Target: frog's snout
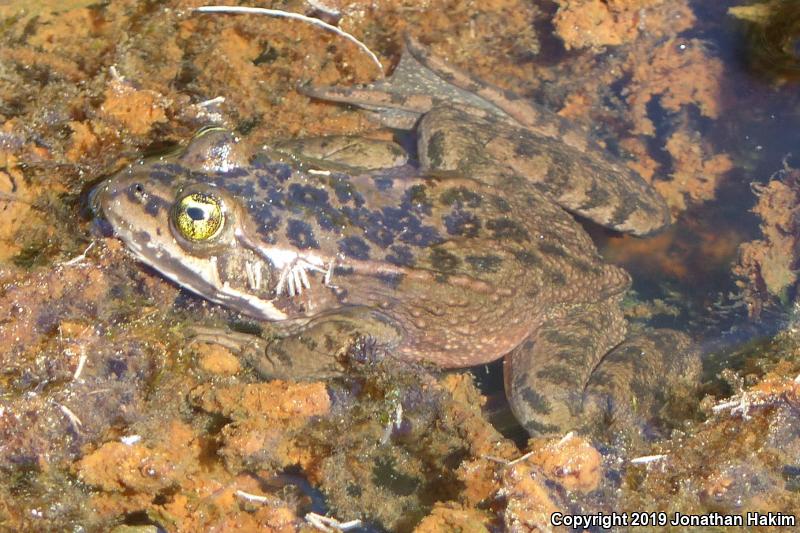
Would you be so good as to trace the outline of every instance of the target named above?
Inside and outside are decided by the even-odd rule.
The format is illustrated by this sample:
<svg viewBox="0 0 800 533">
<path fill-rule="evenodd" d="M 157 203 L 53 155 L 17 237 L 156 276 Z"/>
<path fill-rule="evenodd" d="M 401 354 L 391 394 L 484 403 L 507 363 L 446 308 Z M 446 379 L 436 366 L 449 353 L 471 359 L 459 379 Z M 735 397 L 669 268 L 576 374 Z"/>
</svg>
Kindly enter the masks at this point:
<svg viewBox="0 0 800 533">
<path fill-rule="evenodd" d="M 123 216 L 125 209 L 137 204 L 146 204 L 149 198 L 146 184 L 140 180 L 121 180 L 111 179 L 97 185 L 90 193 L 89 200 L 89 206 L 92 212 L 96 217 L 113 218 L 114 215 Z"/>
<path fill-rule="evenodd" d="M 106 217 L 103 207 L 105 200 L 104 196 L 107 194 L 107 189 L 109 185 L 109 181 L 104 181 L 96 186 L 89 192 L 88 201 L 88 207 L 93 217 L 91 226 L 93 234 L 100 237 L 110 237 L 114 235 L 114 227 Z"/>
<path fill-rule="evenodd" d="M 89 194 L 88 203 L 89 208 L 93 216 L 99 217 L 103 214 L 101 202 L 101 198 L 108 186 L 108 182 L 106 181 L 99 184 L 92 189 Z"/>
</svg>

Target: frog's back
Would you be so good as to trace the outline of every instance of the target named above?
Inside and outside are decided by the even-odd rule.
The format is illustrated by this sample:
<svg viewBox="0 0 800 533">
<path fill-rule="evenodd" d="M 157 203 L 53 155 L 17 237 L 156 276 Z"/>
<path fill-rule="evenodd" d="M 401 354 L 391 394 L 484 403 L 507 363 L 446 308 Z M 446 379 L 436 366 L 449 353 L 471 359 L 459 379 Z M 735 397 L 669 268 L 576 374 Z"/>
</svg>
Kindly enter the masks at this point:
<svg viewBox="0 0 800 533">
<path fill-rule="evenodd" d="M 246 208 L 249 230 L 265 246 L 285 248 L 329 258 L 335 264 L 329 286 L 312 285 L 305 308 L 319 314 L 327 306 L 365 306 L 378 309 L 406 330 L 400 353 L 409 358 L 429 360 L 443 366 L 465 366 L 499 358 L 530 334 L 550 308 L 564 304 L 593 302 L 624 291 L 630 282 L 623 270 L 603 264 L 590 238 L 570 215 L 521 180 L 510 178 L 500 190 L 467 178 L 416 178 L 407 167 L 352 176 L 334 172 L 305 173 L 263 157 L 253 161 L 247 172 L 236 172 L 215 181 Z M 336 303 L 322 297 L 333 291 Z"/>
</svg>

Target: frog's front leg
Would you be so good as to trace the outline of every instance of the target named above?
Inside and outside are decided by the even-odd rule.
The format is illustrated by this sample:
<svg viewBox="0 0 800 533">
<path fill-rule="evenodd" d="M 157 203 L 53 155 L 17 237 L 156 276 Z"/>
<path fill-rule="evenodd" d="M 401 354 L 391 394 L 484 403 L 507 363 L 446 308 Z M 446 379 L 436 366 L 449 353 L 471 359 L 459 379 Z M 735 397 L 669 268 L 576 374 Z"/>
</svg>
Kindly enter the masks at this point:
<svg viewBox="0 0 800 533">
<path fill-rule="evenodd" d="M 623 340 L 627 326 L 619 306 L 620 295 L 598 303 L 567 306 L 554 310 L 529 338 L 507 355 L 504 361 L 504 373 L 507 397 L 516 418 L 531 435 L 559 434 L 579 428 L 585 386 L 598 363 L 608 351 Z"/>
<path fill-rule="evenodd" d="M 401 342 L 400 330 L 385 316 L 365 308 L 354 308 L 339 313 L 319 317 L 301 326 L 295 326 L 271 338 L 267 338 L 241 333 L 206 330 L 196 330 L 196 340 L 220 344 L 238 353 L 264 378 L 294 380 L 325 379 L 342 375 L 345 369 L 346 358 L 389 354 Z M 364 349 L 371 353 L 363 354 Z"/>
</svg>

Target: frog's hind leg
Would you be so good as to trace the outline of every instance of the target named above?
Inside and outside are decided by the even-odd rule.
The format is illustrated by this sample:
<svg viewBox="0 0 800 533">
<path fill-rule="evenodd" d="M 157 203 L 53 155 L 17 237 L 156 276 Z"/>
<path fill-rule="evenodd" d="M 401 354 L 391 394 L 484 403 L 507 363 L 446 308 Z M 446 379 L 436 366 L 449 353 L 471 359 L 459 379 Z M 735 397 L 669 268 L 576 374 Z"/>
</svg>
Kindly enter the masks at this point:
<svg viewBox="0 0 800 533">
<path fill-rule="evenodd" d="M 699 351 L 688 336 L 680 332 L 667 329 L 651 329 L 630 337 L 608 354 L 593 373 L 587 385 L 584 397 L 584 416 L 586 428 L 601 433 L 616 433 L 633 428 L 652 427 L 652 422 L 665 419 L 662 412 L 671 399 L 680 403 L 686 396 L 693 394 L 700 381 L 701 365 Z"/>
<path fill-rule="evenodd" d="M 389 77 L 360 87 L 300 87 L 301 92 L 318 99 L 354 105 L 372 112 L 375 119 L 387 126 L 402 129 L 412 129 L 421 115 L 440 105 L 453 105 L 472 110 L 478 116 L 494 116 L 510 121 L 546 137 L 557 138 L 580 149 L 596 145 L 596 141 L 586 129 L 567 120 L 550 110 L 527 99 L 495 87 L 460 70 L 431 54 L 416 40 L 407 35 L 399 63 Z"/>
<path fill-rule="evenodd" d="M 400 60 L 390 77 L 361 87 L 301 87 L 301 91 L 312 97 L 323 100 L 354 105 L 373 113 L 373 118 L 389 127 L 401 129 L 412 129 L 420 117 L 435 107 L 444 103 L 459 104 L 482 110 L 494 114 L 505 115 L 502 109 L 466 88 L 460 87 L 450 82 L 451 73 L 443 74 L 426 65 L 427 58 L 421 61 L 422 54 L 418 46 L 412 51 L 407 43 Z M 470 86 L 478 86 L 476 80 Z"/>
<path fill-rule="evenodd" d="M 531 435 L 561 434 L 579 427 L 585 386 L 598 363 L 608 351 L 623 340 L 626 330 L 626 323 L 618 305 L 619 297 L 613 297 L 608 300 L 592 304 L 585 304 L 565 307 L 555 311 L 530 337 L 506 356 L 504 363 L 505 386 L 510 405 L 517 419 Z"/>
<path fill-rule="evenodd" d="M 442 106 L 432 110 L 423 117 L 418 126 L 418 156 L 424 171 L 431 175 L 458 175 L 472 178 L 498 188 L 509 187 L 510 178 L 518 178 L 517 183 L 528 184 L 562 207 L 611 229 L 643 236 L 666 226 L 670 220 L 670 212 L 663 198 L 639 176 L 622 162 L 599 150 L 580 150 L 561 141 L 499 120 L 495 117 L 479 117 L 458 108 Z"/>
<path fill-rule="evenodd" d="M 513 175 L 526 179 L 564 208 L 609 228 L 638 235 L 648 234 L 667 225 L 671 217 L 664 199 L 635 172 L 601 146 L 588 130 L 529 100 L 515 96 L 474 78 L 426 52 L 412 40 L 408 40 L 400 61 L 390 78 L 361 87 L 322 87 L 301 89 L 307 94 L 319 99 L 355 105 L 372 112 L 381 123 L 394 128 L 411 129 L 416 125 L 419 133 L 419 153 L 424 169 L 432 174 L 457 173 L 464 177 L 497 178 Z"/>
</svg>

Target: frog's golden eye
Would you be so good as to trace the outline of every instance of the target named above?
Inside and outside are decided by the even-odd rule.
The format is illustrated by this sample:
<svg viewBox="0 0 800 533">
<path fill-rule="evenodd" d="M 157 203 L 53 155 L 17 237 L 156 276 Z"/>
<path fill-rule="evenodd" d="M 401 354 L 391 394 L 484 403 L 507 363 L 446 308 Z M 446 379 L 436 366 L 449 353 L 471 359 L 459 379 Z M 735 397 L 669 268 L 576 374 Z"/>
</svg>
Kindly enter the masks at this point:
<svg viewBox="0 0 800 533">
<path fill-rule="evenodd" d="M 203 193 L 191 193 L 179 199 L 175 204 L 173 210 L 173 223 L 182 237 L 193 242 L 205 242 L 214 239 L 222 229 L 224 221 L 224 216 L 222 208 L 222 202 L 215 196 Z"/>
</svg>

